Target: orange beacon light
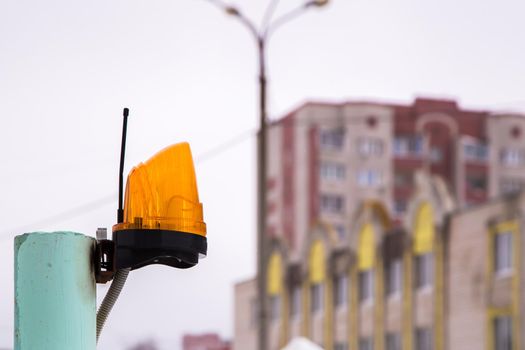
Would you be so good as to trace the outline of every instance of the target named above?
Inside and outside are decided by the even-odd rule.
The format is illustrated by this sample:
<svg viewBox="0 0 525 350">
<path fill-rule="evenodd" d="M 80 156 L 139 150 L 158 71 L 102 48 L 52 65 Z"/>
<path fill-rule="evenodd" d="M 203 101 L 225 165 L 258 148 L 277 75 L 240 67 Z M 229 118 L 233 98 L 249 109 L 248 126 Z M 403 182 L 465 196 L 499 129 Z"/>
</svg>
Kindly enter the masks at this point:
<svg viewBox="0 0 525 350">
<path fill-rule="evenodd" d="M 96 336 L 97 342 L 107 318 L 125 283 L 130 271 L 152 264 L 161 264 L 184 269 L 195 266 L 201 257 L 205 256 L 207 252 L 206 225 L 203 220 L 203 210 L 199 198 L 193 161 L 190 148 L 188 143 L 179 143 L 165 148 L 146 161 L 133 168 L 127 178 L 124 205 L 123 204 L 123 174 L 127 126 L 129 108 L 123 108 L 123 127 L 120 160 L 117 223 L 113 227 L 112 241 L 106 238 L 107 229 L 103 228 L 97 229 L 97 243 L 94 250 L 94 269 L 96 283 L 104 283 L 113 280 L 97 312 L 96 323 Z"/>
<path fill-rule="evenodd" d="M 189 144 L 184 142 L 167 147 L 156 154 L 147 161 L 133 168 L 128 175 L 123 210 L 122 206 L 122 194 L 119 195 L 118 223 L 113 226 L 114 264 L 116 270 L 127 268 L 135 269 L 152 264 L 162 264 L 180 268 L 188 268 L 197 264 L 199 259 L 205 256 L 207 252 L 206 225 L 203 220 L 203 210 L 199 198 L 193 161 Z M 121 158 L 121 175 L 123 166 L 127 114 L 125 114 Z"/>
<path fill-rule="evenodd" d="M 180 268 L 188 268 L 197 264 L 199 257 L 205 256 L 207 251 L 206 226 L 203 220 L 203 210 L 199 198 L 191 151 L 188 143 L 179 143 L 166 148 L 155 155 L 146 162 L 138 165 L 128 174 L 123 213 L 123 222 L 113 226 L 113 239 L 115 246 L 115 260 L 117 269 L 129 267 L 135 269 L 149 264 L 158 263 Z"/>
</svg>

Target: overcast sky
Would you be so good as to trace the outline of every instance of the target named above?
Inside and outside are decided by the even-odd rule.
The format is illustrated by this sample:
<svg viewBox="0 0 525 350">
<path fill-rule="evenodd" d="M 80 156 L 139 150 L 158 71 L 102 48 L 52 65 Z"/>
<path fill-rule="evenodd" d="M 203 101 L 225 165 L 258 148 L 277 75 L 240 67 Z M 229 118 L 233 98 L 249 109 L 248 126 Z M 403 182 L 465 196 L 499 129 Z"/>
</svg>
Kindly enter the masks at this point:
<svg viewBox="0 0 525 350">
<path fill-rule="evenodd" d="M 233 283 L 251 277 L 255 270 L 255 139 L 248 134 L 257 127 L 256 59 L 253 40 L 243 27 L 204 0 L 46 0 L 0 0 L 0 219 L 0 279 L 0 347 L 11 346 L 13 325 L 12 236 L 34 230 L 70 230 L 93 235 L 97 227 L 111 227 L 115 222 L 117 179 L 122 107 L 130 107 L 126 171 L 169 144 L 189 140 L 195 158 L 235 138 L 234 145 L 195 164 L 208 232 L 209 256 L 195 268 L 186 271 L 153 265 L 132 273 L 101 338 L 100 349 L 123 349 L 139 340 L 154 338 L 166 349 L 178 349 L 182 333 L 216 331 L 227 338 L 233 336 Z M 282 28 L 273 36 L 269 49 L 270 113 L 274 119 L 306 100 L 341 101 L 352 99 L 409 103 L 417 96 L 457 98 L 465 108 L 525 111 L 525 2 L 521 0 L 334 0 L 328 8 L 312 11 Z M 240 8 L 259 22 L 264 1 L 237 0 Z M 300 3 L 295 0 L 282 0 L 279 13 Z M 101 297 L 107 289 L 103 287 L 97 290 Z"/>
</svg>

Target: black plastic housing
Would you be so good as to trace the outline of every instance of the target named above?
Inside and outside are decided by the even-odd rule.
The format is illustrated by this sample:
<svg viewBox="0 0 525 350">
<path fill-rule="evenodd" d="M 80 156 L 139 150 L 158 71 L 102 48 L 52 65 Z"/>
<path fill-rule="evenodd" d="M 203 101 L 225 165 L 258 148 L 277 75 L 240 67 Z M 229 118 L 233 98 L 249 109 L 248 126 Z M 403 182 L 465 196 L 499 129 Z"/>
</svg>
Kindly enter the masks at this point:
<svg viewBox="0 0 525 350">
<path fill-rule="evenodd" d="M 162 264 L 178 268 L 185 269 L 195 266 L 199 259 L 207 255 L 207 242 L 206 237 L 196 234 L 177 231 L 173 231 L 154 229 L 126 229 L 113 232 L 114 252 L 114 257 L 115 269 L 130 268 L 133 270 L 151 264 Z"/>
</svg>

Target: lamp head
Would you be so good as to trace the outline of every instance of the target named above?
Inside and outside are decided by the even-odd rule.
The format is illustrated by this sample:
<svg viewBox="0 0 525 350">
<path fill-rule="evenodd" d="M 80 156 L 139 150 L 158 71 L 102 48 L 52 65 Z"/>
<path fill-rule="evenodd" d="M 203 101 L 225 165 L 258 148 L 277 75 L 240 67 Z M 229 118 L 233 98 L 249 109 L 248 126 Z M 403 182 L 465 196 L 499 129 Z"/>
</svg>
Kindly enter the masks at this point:
<svg viewBox="0 0 525 350">
<path fill-rule="evenodd" d="M 235 16 L 239 16 L 240 14 L 239 10 L 235 7 L 230 5 L 226 6 L 225 5 L 224 11 L 229 15 Z"/>
<path fill-rule="evenodd" d="M 305 6 L 308 7 L 322 7 L 328 4 L 329 2 L 329 0 L 312 0 L 308 2 L 307 2 Z"/>
<path fill-rule="evenodd" d="M 134 269 L 151 264 L 163 264 L 179 268 L 188 268 L 197 264 L 199 259 L 207 254 L 206 225 L 203 220 L 202 205 L 199 200 L 195 172 L 191 152 L 188 143 L 179 143 L 166 148 L 155 155 L 147 161 L 133 168 L 128 176 L 125 195 L 123 222 L 113 226 L 113 240 L 115 244 L 115 263 L 117 269 L 128 268 Z"/>
</svg>

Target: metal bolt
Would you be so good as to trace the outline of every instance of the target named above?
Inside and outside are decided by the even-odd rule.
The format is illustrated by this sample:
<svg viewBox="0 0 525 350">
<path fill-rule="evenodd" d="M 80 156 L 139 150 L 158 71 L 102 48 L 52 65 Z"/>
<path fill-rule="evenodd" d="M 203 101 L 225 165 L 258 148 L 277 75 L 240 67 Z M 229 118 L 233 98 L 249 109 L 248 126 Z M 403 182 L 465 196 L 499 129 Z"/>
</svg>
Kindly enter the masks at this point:
<svg viewBox="0 0 525 350">
<path fill-rule="evenodd" d="M 97 228 L 96 235 L 96 239 L 99 240 L 106 240 L 107 238 L 107 228 Z"/>
</svg>

